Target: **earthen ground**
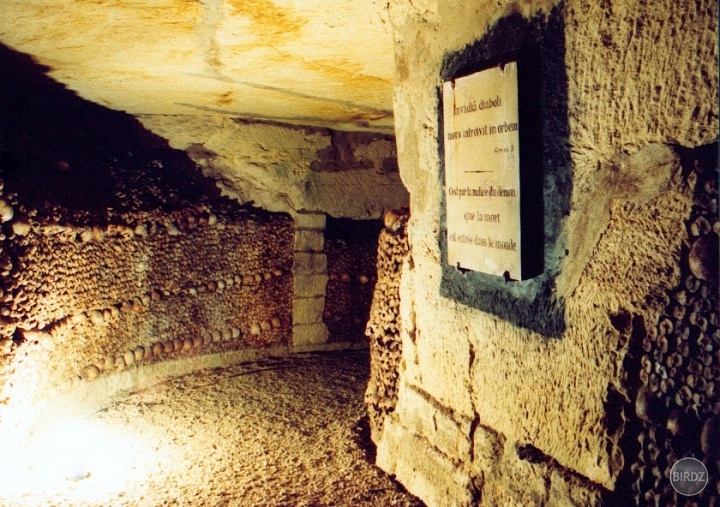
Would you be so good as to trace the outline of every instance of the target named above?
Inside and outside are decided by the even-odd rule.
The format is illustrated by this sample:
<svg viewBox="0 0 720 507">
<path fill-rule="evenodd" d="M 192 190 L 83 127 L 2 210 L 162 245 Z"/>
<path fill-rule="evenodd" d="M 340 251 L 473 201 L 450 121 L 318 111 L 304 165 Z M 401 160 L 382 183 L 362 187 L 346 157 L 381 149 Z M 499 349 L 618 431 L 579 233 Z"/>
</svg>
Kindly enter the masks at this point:
<svg viewBox="0 0 720 507">
<path fill-rule="evenodd" d="M 373 464 L 373 450 L 365 420 L 363 397 L 369 370 L 367 351 L 355 351 L 274 358 L 171 378 L 159 384 L 119 396 L 84 423 L 88 429 L 74 434 L 69 429 L 62 435 L 64 459 L 91 441 L 82 470 L 88 469 L 91 475 L 71 481 L 64 478 L 23 489 L 0 483 L 0 505 L 9 506 L 205 506 L 424 506 Z M 24 457 L 18 457 L 16 468 L 3 471 L 7 482 L 14 473 L 21 481 L 23 458 L 32 454 L 38 458 L 37 468 L 50 460 L 48 440 L 40 436 L 23 449 Z M 106 435 L 98 440 L 96 434 Z"/>
</svg>

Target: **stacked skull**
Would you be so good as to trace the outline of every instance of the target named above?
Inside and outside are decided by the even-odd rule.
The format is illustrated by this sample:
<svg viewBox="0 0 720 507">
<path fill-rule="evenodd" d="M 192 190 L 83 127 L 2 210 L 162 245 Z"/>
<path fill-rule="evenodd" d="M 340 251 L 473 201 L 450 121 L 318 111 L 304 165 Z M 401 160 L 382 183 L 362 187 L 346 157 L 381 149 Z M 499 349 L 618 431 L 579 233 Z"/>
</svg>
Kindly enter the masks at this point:
<svg viewBox="0 0 720 507">
<path fill-rule="evenodd" d="M 290 338 L 293 285 L 292 276 L 294 225 L 289 215 L 261 211 L 200 190 L 199 176 L 189 176 L 184 183 L 163 175 L 154 167 L 128 167 L 120 171 L 121 161 L 116 163 L 115 200 L 102 209 L 46 202 L 42 204 L 18 197 L 26 189 L 19 185 L 17 194 L 0 187 L 0 268 L 2 272 L 0 298 L 0 401 L 30 396 L 29 390 L 50 397 L 54 390 L 155 362 L 247 348 L 287 344 Z"/>
<path fill-rule="evenodd" d="M 720 471 L 718 462 L 720 445 L 720 329 L 718 319 L 718 234 L 720 227 L 717 204 L 717 155 L 693 160 L 686 180 L 694 198 L 691 215 L 687 221 L 687 249 L 681 269 L 681 284 L 663 297 L 662 310 L 654 322 L 645 323 L 644 336 L 639 337 L 637 374 L 633 413 L 639 420 L 635 455 L 627 461 L 635 505 L 720 505 Z M 709 472 L 709 483 L 698 497 L 686 498 L 676 492 L 670 483 L 670 472 L 674 464 L 685 456 L 702 460 Z"/>
</svg>

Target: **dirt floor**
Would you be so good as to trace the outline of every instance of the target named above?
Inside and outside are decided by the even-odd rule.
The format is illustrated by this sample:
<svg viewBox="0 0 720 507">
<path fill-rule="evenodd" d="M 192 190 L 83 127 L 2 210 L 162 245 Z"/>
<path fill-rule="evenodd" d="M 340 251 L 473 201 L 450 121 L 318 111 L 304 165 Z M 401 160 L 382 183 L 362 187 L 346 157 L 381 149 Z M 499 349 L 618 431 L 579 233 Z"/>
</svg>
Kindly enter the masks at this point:
<svg viewBox="0 0 720 507">
<path fill-rule="evenodd" d="M 85 421 L 64 421 L 44 435 L 35 435 L 31 444 L 25 444 L 10 466 L 4 465 L 0 482 L 0 505 L 5 506 L 311 506 L 418 506 L 424 505 L 372 464 L 373 452 L 366 425 L 363 395 L 369 369 L 367 352 L 306 354 L 285 358 L 275 358 L 173 378 L 152 387 L 123 395 Z"/>
</svg>

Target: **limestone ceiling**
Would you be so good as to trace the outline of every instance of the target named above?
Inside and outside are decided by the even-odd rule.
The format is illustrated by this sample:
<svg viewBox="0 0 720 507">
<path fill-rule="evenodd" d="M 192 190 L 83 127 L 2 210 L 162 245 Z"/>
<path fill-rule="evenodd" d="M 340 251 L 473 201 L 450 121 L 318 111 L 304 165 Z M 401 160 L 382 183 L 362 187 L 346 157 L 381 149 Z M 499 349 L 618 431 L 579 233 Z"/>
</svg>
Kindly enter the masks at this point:
<svg viewBox="0 0 720 507">
<path fill-rule="evenodd" d="M 237 118 L 248 118 L 353 130 L 369 130 L 392 133 L 393 58 L 391 32 L 382 0 L 32 0 L 0 0 L 0 43 L 34 57 L 36 61 L 51 68 L 47 74 L 92 102 L 132 114 L 195 115 L 221 114 Z"/>
</svg>

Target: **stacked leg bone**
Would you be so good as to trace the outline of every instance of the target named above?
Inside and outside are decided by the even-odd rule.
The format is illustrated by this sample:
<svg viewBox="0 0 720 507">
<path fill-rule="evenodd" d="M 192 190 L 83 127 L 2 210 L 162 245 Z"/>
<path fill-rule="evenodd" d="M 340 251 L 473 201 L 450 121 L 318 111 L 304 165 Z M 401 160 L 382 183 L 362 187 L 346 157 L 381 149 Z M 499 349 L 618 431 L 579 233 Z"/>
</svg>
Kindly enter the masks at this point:
<svg viewBox="0 0 720 507">
<path fill-rule="evenodd" d="M 385 415 L 393 410 L 397 401 L 398 373 L 402 353 L 400 307 L 400 281 L 403 263 L 408 253 L 407 222 L 407 212 L 403 210 L 387 212 L 385 216 L 385 226 L 380 235 L 377 259 L 377 280 L 366 334 L 370 340 L 371 370 L 365 397 L 369 415 L 372 434 L 374 439 L 382 432 Z"/>
</svg>

